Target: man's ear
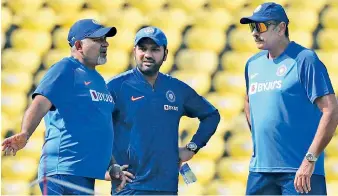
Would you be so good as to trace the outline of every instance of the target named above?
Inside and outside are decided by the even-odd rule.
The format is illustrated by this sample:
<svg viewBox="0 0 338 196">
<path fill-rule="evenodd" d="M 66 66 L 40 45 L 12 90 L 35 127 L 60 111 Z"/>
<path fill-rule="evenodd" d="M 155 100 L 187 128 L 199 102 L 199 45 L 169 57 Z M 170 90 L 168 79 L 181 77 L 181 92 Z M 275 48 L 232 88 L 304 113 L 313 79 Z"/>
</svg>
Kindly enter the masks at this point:
<svg viewBox="0 0 338 196">
<path fill-rule="evenodd" d="M 136 45 L 133 49 L 134 62 L 135 61 L 136 63 Z"/>
<path fill-rule="evenodd" d="M 168 49 L 167 48 L 164 52 L 163 62 L 164 61 L 166 61 L 168 53 Z"/>
<path fill-rule="evenodd" d="M 279 24 L 275 29 L 276 33 L 277 31 L 280 36 L 281 36 L 285 34 L 286 28 L 286 24 L 283 22 Z"/>
<path fill-rule="evenodd" d="M 83 45 L 82 41 L 76 41 L 74 44 L 74 45 L 76 49 L 77 50 L 81 52 L 83 51 Z"/>
<path fill-rule="evenodd" d="M 279 33 L 281 29 L 280 26 L 276 26 L 274 29 L 274 31 Z"/>
</svg>

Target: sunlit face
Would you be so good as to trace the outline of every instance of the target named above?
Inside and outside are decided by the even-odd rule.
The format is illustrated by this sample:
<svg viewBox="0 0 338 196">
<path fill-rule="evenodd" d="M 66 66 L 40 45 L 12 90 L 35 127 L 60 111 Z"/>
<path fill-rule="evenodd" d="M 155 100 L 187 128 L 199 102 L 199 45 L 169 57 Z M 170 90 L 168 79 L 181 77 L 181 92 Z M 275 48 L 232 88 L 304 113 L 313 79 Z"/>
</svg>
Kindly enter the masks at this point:
<svg viewBox="0 0 338 196">
<path fill-rule="evenodd" d="M 166 59 L 168 51 L 168 50 L 163 47 L 165 46 L 159 46 L 150 38 L 142 38 L 134 48 L 134 52 L 136 64 L 138 68 L 144 75 L 149 76 L 153 76 L 159 72 L 159 70 L 162 64 Z"/>
<path fill-rule="evenodd" d="M 277 42 L 278 42 L 280 38 L 279 34 L 277 30 L 279 30 L 279 23 L 278 23 L 274 21 L 267 21 L 269 22 L 259 23 L 253 23 L 249 24 L 250 28 L 258 49 L 264 50 L 268 50 L 275 46 Z"/>
<path fill-rule="evenodd" d="M 101 65 L 106 63 L 107 61 L 107 49 L 109 45 L 107 41 L 105 36 L 98 38 L 87 38 L 81 41 L 82 43 L 82 48 L 83 58 L 86 63 L 92 65 Z"/>
</svg>

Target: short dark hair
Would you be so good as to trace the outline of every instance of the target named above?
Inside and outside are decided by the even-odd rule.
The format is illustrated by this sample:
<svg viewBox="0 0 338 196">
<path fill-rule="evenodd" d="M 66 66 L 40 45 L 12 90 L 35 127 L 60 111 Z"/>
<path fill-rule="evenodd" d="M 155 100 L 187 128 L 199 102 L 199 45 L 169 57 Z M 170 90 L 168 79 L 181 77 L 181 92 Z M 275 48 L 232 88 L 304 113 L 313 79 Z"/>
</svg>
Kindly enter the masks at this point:
<svg viewBox="0 0 338 196">
<path fill-rule="evenodd" d="M 289 30 L 288 25 L 286 25 L 285 34 L 286 37 L 289 38 Z"/>
</svg>

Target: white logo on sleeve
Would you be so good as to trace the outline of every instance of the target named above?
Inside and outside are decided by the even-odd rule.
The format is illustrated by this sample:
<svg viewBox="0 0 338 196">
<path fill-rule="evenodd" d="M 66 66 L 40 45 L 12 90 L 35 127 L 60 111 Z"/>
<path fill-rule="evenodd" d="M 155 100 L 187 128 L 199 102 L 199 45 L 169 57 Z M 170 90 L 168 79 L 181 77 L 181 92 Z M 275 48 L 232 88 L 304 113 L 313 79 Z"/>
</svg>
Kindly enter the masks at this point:
<svg viewBox="0 0 338 196">
<path fill-rule="evenodd" d="M 101 93 L 95 90 L 91 90 L 90 88 L 89 92 L 90 90 L 90 96 L 91 94 L 92 101 L 100 101 L 109 102 L 113 103 L 113 99 L 111 95 L 109 94 Z"/>
</svg>

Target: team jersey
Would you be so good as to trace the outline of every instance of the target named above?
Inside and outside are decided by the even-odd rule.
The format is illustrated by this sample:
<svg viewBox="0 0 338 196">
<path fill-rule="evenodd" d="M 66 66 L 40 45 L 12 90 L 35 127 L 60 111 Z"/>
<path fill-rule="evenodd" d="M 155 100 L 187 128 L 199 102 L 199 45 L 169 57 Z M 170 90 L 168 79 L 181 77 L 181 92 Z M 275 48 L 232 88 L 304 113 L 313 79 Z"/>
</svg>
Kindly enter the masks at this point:
<svg viewBox="0 0 338 196">
<path fill-rule="evenodd" d="M 51 102 L 53 106 L 44 118 L 46 127 L 45 140 L 42 151 L 38 173 L 40 178 L 44 175 L 66 174 L 93 178 L 104 179 L 105 172 L 108 168 L 112 152 L 113 133 L 112 114 L 114 103 L 103 78 L 97 71 L 89 69 L 73 57 L 69 57 L 61 60 L 50 68 L 35 91 L 33 97 L 37 95 L 41 95 L 47 98 Z"/>
<path fill-rule="evenodd" d="M 262 51 L 249 59 L 246 65 L 245 74 L 250 111 L 253 146 L 253 154 L 250 165 L 250 171 L 255 172 L 296 172 L 301 164 L 314 138 L 322 113 L 315 103 L 316 99 L 325 95 L 334 93 L 326 68 L 314 52 L 301 46 L 294 42 L 290 42 L 286 49 L 279 57 L 272 59 L 268 59 L 268 51 Z M 324 175 L 324 154 L 322 153 L 319 157 L 315 167 L 314 174 Z"/>
<path fill-rule="evenodd" d="M 168 191 L 177 192 L 178 186 L 179 156 L 179 150 L 178 146 L 179 136 L 178 129 L 181 116 L 186 116 L 200 119 L 201 123 L 195 135 L 193 136 L 192 141 L 196 143 L 198 147 L 203 147 L 214 133 L 220 119 L 218 111 L 207 101 L 186 84 L 176 79 L 161 73 L 160 72 L 153 87 L 148 83 L 141 72 L 136 68 L 117 76 L 108 82 L 108 88 L 114 98 L 116 105 L 113 116 L 115 136 L 114 145 L 114 155 L 119 163 L 122 162 L 129 165 L 129 171 L 135 175 L 133 182 L 126 185 L 127 189 L 155 191 Z"/>
</svg>

